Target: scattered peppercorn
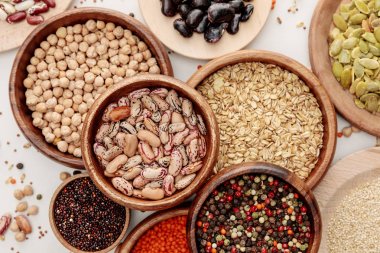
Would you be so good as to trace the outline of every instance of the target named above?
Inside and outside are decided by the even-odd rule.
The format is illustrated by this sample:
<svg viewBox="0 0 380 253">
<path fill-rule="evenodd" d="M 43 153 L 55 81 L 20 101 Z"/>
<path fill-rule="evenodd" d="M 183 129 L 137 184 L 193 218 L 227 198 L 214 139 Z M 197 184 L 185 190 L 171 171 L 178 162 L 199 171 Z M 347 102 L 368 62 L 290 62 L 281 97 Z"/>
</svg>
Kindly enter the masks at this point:
<svg viewBox="0 0 380 253">
<path fill-rule="evenodd" d="M 271 176 L 251 174 L 237 177 L 222 184 L 210 195 L 203 205 L 198 215 L 196 233 L 198 252 L 203 253 L 216 253 L 229 252 L 233 253 L 248 252 L 272 253 L 277 252 L 307 252 L 312 238 L 311 220 L 308 212 L 308 208 L 293 187 L 280 179 Z"/>
<path fill-rule="evenodd" d="M 124 227 L 126 219 L 126 211 L 124 207 L 113 202 L 99 191 L 88 177 L 76 179 L 65 186 L 58 195 L 54 207 L 54 216 L 57 228 L 65 240 L 74 247 L 82 251 L 98 251 L 106 249 L 115 242 L 120 235 Z"/>
<path fill-rule="evenodd" d="M 22 163 L 17 163 L 16 168 L 17 166 L 17 169 L 21 170 L 22 168 L 23 170 L 24 166 Z"/>
<path fill-rule="evenodd" d="M 37 194 L 36 197 L 37 200 L 41 200 L 42 198 L 42 194 Z"/>
<path fill-rule="evenodd" d="M 187 216 L 178 216 L 163 221 L 159 223 L 145 233 L 138 241 L 131 253 L 165 253 L 169 252 L 174 253 L 191 253 L 187 245 L 186 236 L 186 222 Z"/>
</svg>

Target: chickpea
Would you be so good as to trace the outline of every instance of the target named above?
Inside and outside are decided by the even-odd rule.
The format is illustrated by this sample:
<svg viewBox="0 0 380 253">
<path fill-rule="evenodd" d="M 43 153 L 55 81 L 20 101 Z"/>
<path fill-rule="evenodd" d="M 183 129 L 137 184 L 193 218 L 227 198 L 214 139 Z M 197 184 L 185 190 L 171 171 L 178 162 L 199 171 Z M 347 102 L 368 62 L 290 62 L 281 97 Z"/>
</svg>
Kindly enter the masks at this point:
<svg viewBox="0 0 380 253">
<path fill-rule="evenodd" d="M 43 126 L 44 122 L 45 121 L 40 118 L 36 118 L 32 120 L 34 121 L 31 123 L 36 127 L 41 128 Z"/>
<path fill-rule="evenodd" d="M 61 132 L 62 136 L 66 136 L 71 135 L 72 131 L 70 127 L 68 126 L 61 126 Z"/>
<path fill-rule="evenodd" d="M 16 207 L 16 212 L 23 212 L 27 210 L 28 206 L 27 202 L 25 201 L 21 201 L 23 202 L 18 203 Z"/>
<path fill-rule="evenodd" d="M 63 105 L 59 104 L 58 104 L 54 107 L 54 111 L 60 114 L 62 114 L 64 110 L 65 109 Z"/>
<path fill-rule="evenodd" d="M 160 68 L 156 65 L 153 66 L 149 68 L 149 73 L 152 74 L 160 74 Z"/>
<path fill-rule="evenodd" d="M 75 146 L 71 144 L 70 144 L 68 148 L 68 152 L 69 154 L 73 154 L 74 150 L 75 150 Z"/>
<path fill-rule="evenodd" d="M 66 61 L 69 69 L 74 70 L 78 68 L 79 67 L 78 62 L 72 59 L 69 59 Z"/>
<path fill-rule="evenodd" d="M 123 37 L 124 35 L 124 30 L 121 26 L 117 26 L 113 31 L 113 33 L 117 39 L 119 39 Z"/>
<path fill-rule="evenodd" d="M 109 44 L 109 47 L 113 49 L 118 49 L 119 47 L 119 41 L 115 39 L 116 40 L 112 40 Z"/>
<path fill-rule="evenodd" d="M 34 84 L 33 78 L 32 80 L 29 76 L 28 78 L 24 79 L 23 83 L 24 87 L 29 89 L 32 88 L 32 87 Z"/>
<path fill-rule="evenodd" d="M 63 102 L 63 107 L 64 105 L 65 109 L 71 108 L 71 107 L 73 103 L 74 102 L 70 99 L 65 99 Z"/>
<path fill-rule="evenodd" d="M 112 78 L 106 78 L 105 83 L 106 86 L 110 86 L 114 84 L 114 82 Z M 95 98 L 97 98 L 96 96 Z"/>
<path fill-rule="evenodd" d="M 40 61 L 42 62 L 38 63 L 37 67 L 37 71 L 42 72 L 40 71 L 47 70 L 48 65 L 47 64 L 45 61 Z"/>
<path fill-rule="evenodd" d="M 82 36 L 85 36 L 89 34 L 89 30 L 84 26 L 82 28 L 82 34 L 81 32 Z"/>
<path fill-rule="evenodd" d="M 56 112 L 52 112 L 52 121 L 50 122 L 55 123 L 60 123 L 61 121 L 61 114 L 60 114 Z"/>
<path fill-rule="evenodd" d="M 86 63 L 88 68 L 91 68 L 95 66 L 97 62 L 95 59 L 86 59 Z"/>
<path fill-rule="evenodd" d="M 128 63 L 130 59 L 128 55 L 123 54 L 119 54 L 118 56 L 119 62 L 123 65 L 129 64 Z"/>
<path fill-rule="evenodd" d="M 107 32 L 105 36 L 107 39 L 111 41 L 115 39 L 115 37 L 113 33 L 111 32 Z"/>
<path fill-rule="evenodd" d="M 136 71 L 138 69 L 139 65 L 137 61 L 135 60 L 131 60 L 128 65 L 128 68 Z"/>
<path fill-rule="evenodd" d="M 65 38 L 66 42 L 69 43 L 73 42 L 74 40 L 74 36 L 72 34 L 68 34 Z"/>
<path fill-rule="evenodd" d="M 87 39 L 87 41 L 89 44 L 93 44 L 97 42 L 98 40 L 98 38 L 96 34 L 94 33 L 90 33 L 92 34 L 87 35 L 85 39 Z"/>
<path fill-rule="evenodd" d="M 56 34 L 58 38 L 65 38 L 67 34 L 67 32 L 66 27 L 61 27 L 57 29 Z"/>
<path fill-rule="evenodd" d="M 80 125 L 82 121 L 81 119 L 81 115 L 79 113 L 75 113 L 72 117 L 72 125 L 76 126 Z"/>
<path fill-rule="evenodd" d="M 97 55 L 102 55 L 106 53 L 107 53 L 107 46 L 103 44 L 98 45 L 96 48 L 96 52 L 99 54 Z"/>
<path fill-rule="evenodd" d="M 33 57 L 30 59 L 30 63 L 35 66 L 37 66 L 40 61 L 37 57 Z"/>
<path fill-rule="evenodd" d="M 55 130 L 54 128 L 53 134 L 58 138 L 59 138 L 63 135 L 61 135 L 61 131 L 60 128 L 56 128 Z"/>
<path fill-rule="evenodd" d="M 132 69 L 127 69 L 126 72 L 126 77 L 131 77 L 136 75 L 137 74 L 136 71 L 135 71 Z"/>
<path fill-rule="evenodd" d="M 62 38 L 61 37 L 58 41 L 57 46 L 64 48 L 62 47 L 66 46 L 66 40 Z"/>
<path fill-rule="evenodd" d="M 138 70 L 141 72 L 148 72 L 149 68 L 148 64 L 146 63 L 140 63 L 139 66 Z"/>
<path fill-rule="evenodd" d="M 90 58 L 95 58 L 97 55 L 96 50 L 94 46 L 90 46 L 87 50 L 86 52 L 86 56 Z"/>
<path fill-rule="evenodd" d="M 47 70 L 43 70 L 43 71 L 38 73 L 38 78 L 42 80 L 48 80 L 49 78 L 49 72 Z"/>
<path fill-rule="evenodd" d="M 74 142 L 80 141 L 80 134 L 76 133 L 78 132 L 74 132 L 71 134 L 71 138 L 72 138 Z"/>
<path fill-rule="evenodd" d="M 39 112 L 43 113 L 47 112 L 47 108 L 46 104 L 41 102 L 40 104 L 39 102 L 36 106 L 36 111 Z"/>
<path fill-rule="evenodd" d="M 137 53 L 133 55 L 133 59 L 137 61 L 139 63 L 141 63 L 144 59 L 142 53 Z"/>
<path fill-rule="evenodd" d="M 64 91 L 63 88 L 59 87 L 56 87 L 54 88 L 52 94 L 53 92 L 54 97 L 59 98 L 63 95 Z"/>
<path fill-rule="evenodd" d="M 75 78 L 75 74 L 74 70 L 70 69 L 66 71 L 66 77 L 70 80 L 74 80 Z"/>
<path fill-rule="evenodd" d="M 60 151 L 65 153 L 66 151 L 67 153 L 68 147 L 68 143 L 65 141 L 59 141 L 57 144 L 57 146 Z"/>
<path fill-rule="evenodd" d="M 27 211 L 27 215 L 37 215 L 39 211 L 39 208 L 35 205 L 33 205 L 29 207 Z"/>
<path fill-rule="evenodd" d="M 82 103 L 79 105 L 78 112 L 82 114 L 83 114 L 87 112 L 88 110 L 87 104 L 86 103 Z"/>
<path fill-rule="evenodd" d="M 77 157 L 81 157 L 82 156 L 81 153 L 81 149 L 79 148 L 75 148 L 74 152 L 73 153 L 74 156 Z"/>
<path fill-rule="evenodd" d="M 151 59 L 152 55 L 150 50 L 145 50 L 147 51 L 142 52 L 143 57 L 145 61 L 149 61 L 147 60 Z"/>
<path fill-rule="evenodd" d="M 85 84 L 84 88 L 83 88 L 85 92 L 92 92 L 94 88 L 93 85 L 89 84 Z"/>
<path fill-rule="evenodd" d="M 53 91 L 51 90 L 46 90 L 43 94 L 43 99 L 46 101 L 51 98 L 52 98 L 53 94 Z"/>
<path fill-rule="evenodd" d="M 94 83 L 95 77 L 95 75 L 91 72 L 87 72 L 86 74 L 85 72 L 84 79 L 85 77 L 85 82 L 89 84 L 92 83 Z"/>
<path fill-rule="evenodd" d="M 71 119 L 68 117 L 63 117 L 61 121 L 63 127 L 64 126 L 70 126 L 71 124 Z"/>
<path fill-rule="evenodd" d="M 15 240 L 19 242 L 22 242 L 26 240 L 26 236 L 24 232 L 16 232 L 15 235 Z"/>
<path fill-rule="evenodd" d="M 118 68 L 117 68 L 116 72 L 115 72 L 117 76 L 124 77 L 126 73 L 125 69 L 121 67 L 120 67 Z"/>
<path fill-rule="evenodd" d="M 86 61 L 86 57 L 84 53 L 82 52 L 78 52 L 77 57 L 76 55 L 76 60 L 78 63 L 79 64 L 84 64 Z M 87 71 L 85 70 L 84 70 L 85 72 Z"/>
<path fill-rule="evenodd" d="M 45 138 L 46 142 L 50 143 L 54 143 L 53 142 L 55 138 L 55 135 L 51 133 L 50 133 L 46 135 Z"/>
<path fill-rule="evenodd" d="M 83 40 L 83 36 L 79 34 L 75 34 L 74 37 L 74 41 L 78 43 L 82 42 Z"/>
<path fill-rule="evenodd" d="M 16 189 L 13 194 L 16 199 L 19 200 L 23 199 L 25 195 L 24 195 L 23 191 L 22 191 L 18 189 Z"/>
<path fill-rule="evenodd" d="M 147 60 L 147 63 L 149 67 L 151 67 L 157 64 L 157 62 L 155 58 L 151 58 Z"/>
</svg>

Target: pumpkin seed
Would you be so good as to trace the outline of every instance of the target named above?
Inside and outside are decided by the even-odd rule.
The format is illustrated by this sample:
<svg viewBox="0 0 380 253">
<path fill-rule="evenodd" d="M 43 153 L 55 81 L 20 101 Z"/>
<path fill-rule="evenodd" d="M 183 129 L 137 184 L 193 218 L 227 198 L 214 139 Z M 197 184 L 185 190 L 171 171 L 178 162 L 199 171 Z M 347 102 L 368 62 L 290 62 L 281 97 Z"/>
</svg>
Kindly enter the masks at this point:
<svg viewBox="0 0 380 253">
<path fill-rule="evenodd" d="M 369 49 L 370 53 L 371 53 L 375 56 L 380 56 L 380 49 L 377 47 L 371 44 L 369 44 Z"/>
<path fill-rule="evenodd" d="M 358 59 L 357 58 L 354 62 L 353 66 L 353 70 L 356 77 L 358 78 L 362 78 L 364 75 L 364 67 L 360 64 Z"/>
<path fill-rule="evenodd" d="M 355 14 L 351 16 L 350 15 L 349 22 L 350 24 L 355 25 L 361 25 L 363 20 L 367 19 L 367 16 L 361 13 L 357 13 L 359 14 Z"/>
<path fill-rule="evenodd" d="M 377 112 L 379 106 L 378 99 L 376 97 L 372 97 L 370 98 L 369 98 L 365 104 L 367 110 L 371 112 Z"/>
<path fill-rule="evenodd" d="M 380 19 L 378 18 L 376 19 L 374 19 L 371 23 L 371 25 L 373 28 L 380 27 Z"/>
<path fill-rule="evenodd" d="M 341 51 L 339 55 L 339 62 L 345 64 L 349 64 L 351 60 L 351 56 L 349 51 L 345 49 L 341 50 Z"/>
<path fill-rule="evenodd" d="M 356 59 L 360 57 L 361 57 L 362 54 L 359 47 L 357 47 L 353 49 L 351 53 L 351 57 L 354 59 Z"/>
<path fill-rule="evenodd" d="M 376 27 L 374 30 L 374 35 L 377 41 L 380 42 L 380 27 Z"/>
<path fill-rule="evenodd" d="M 360 100 L 356 98 L 355 101 L 356 106 L 360 108 L 361 109 L 365 109 L 365 104 L 363 104 Z"/>
<path fill-rule="evenodd" d="M 349 35 L 349 37 L 351 37 L 360 38 L 362 34 L 363 35 L 365 32 L 366 31 L 362 28 L 356 28 L 358 29 L 354 29 Z M 339 28 L 338 31 L 339 33 Z"/>
<path fill-rule="evenodd" d="M 363 38 L 369 42 L 374 43 L 378 42 L 377 41 L 374 34 L 369 32 L 365 32 L 362 36 L 362 38 Z"/>
<path fill-rule="evenodd" d="M 359 43 L 359 47 L 361 52 L 365 54 L 369 52 L 369 48 L 368 43 L 363 40 L 360 40 Z"/>
<path fill-rule="evenodd" d="M 337 13 L 333 15 L 333 21 L 336 27 L 340 29 L 342 31 L 346 31 L 347 29 L 347 24 L 343 17 Z"/>
<path fill-rule="evenodd" d="M 380 0 L 375 0 L 374 3 L 374 9 L 378 11 L 380 10 Z"/>
<path fill-rule="evenodd" d="M 362 59 L 360 59 L 359 62 L 362 66 L 368 69 L 375 69 L 379 68 L 379 62 L 377 60 L 366 58 Z"/>
<path fill-rule="evenodd" d="M 330 40 L 332 41 L 336 39 L 339 34 L 340 36 L 340 31 L 339 29 L 335 27 L 335 28 L 331 30 L 330 35 Z M 362 34 L 359 35 L 359 36 L 360 37 Z M 364 35 L 364 32 L 363 33 Z"/>
<path fill-rule="evenodd" d="M 339 39 L 335 39 L 337 40 L 334 40 L 330 46 L 330 56 L 336 56 L 341 52 L 342 48 L 342 46 L 343 40 Z"/>
<path fill-rule="evenodd" d="M 352 72 L 351 68 L 346 68 L 348 69 L 344 69 L 341 75 L 341 78 L 340 82 L 342 86 L 342 87 L 346 89 L 350 87 L 352 81 L 351 72 Z"/>
<path fill-rule="evenodd" d="M 359 82 L 356 86 L 356 90 L 355 92 L 356 96 L 360 98 L 360 97 L 366 93 L 367 89 L 367 84 L 364 82 L 363 81 Z"/>
<path fill-rule="evenodd" d="M 364 103 L 365 103 L 371 99 L 371 97 L 373 97 L 377 99 L 379 98 L 379 95 L 373 93 L 369 93 L 367 94 L 366 94 L 360 97 L 360 101 Z"/>
<path fill-rule="evenodd" d="M 352 49 L 358 44 L 359 40 L 358 38 L 352 37 L 347 39 L 342 43 L 342 47 L 345 49 Z"/>
<path fill-rule="evenodd" d="M 365 82 L 367 83 L 367 91 L 372 92 L 376 92 L 380 90 L 380 84 L 378 80 L 374 81 L 370 80 L 372 81 Z"/>
<path fill-rule="evenodd" d="M 357 84 L 361 81 L 360 80 L 359 78 L 357 79 L 353 82 L 352 83 L 349 90 L 351 94 L 355 94 Z"/>
<path fill-rule="evenodd" d="M 333 64 L 333 73 L 335 77 L 339 80 L 340 80 L 343 70 L 343 66 L 340 62 L 336 61 Z"/>
<path fill-rule="evenodd" d="M 369 9 L 367 4 L 364 1 L 360 0 L 356 0 L 354 1 L 355 5 L 359 11 L 365 14 L 369 14 L 370 13 L 370 9 Z"/>
</svg>

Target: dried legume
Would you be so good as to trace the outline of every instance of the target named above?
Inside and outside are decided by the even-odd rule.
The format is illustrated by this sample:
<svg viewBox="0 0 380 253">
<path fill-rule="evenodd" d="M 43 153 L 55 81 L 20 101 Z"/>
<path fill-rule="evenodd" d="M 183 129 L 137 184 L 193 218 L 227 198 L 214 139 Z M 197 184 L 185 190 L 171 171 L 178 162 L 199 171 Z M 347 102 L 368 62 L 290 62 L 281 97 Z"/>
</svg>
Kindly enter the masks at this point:
<svg viewBox="0 0 380 253">
<path fill-rule="evenodd" d="M 317 101 L 307 85 L 294 74 L 274 65 L 254 62 L 250 63 L 242 63 L 225 67 L 209 77 L 202 83 L 197 88 L 207 100 L 216 115 L 220 130 L 221 142 L 219 160 L 216 168 L 216 172 L 227 166 L 250 161 L 267 161 L 284 167 L 295 173 L 302 179 L 306 179 L 315 167 L 323 144 L 323 131 L 322 114 Z"/>
</svg>

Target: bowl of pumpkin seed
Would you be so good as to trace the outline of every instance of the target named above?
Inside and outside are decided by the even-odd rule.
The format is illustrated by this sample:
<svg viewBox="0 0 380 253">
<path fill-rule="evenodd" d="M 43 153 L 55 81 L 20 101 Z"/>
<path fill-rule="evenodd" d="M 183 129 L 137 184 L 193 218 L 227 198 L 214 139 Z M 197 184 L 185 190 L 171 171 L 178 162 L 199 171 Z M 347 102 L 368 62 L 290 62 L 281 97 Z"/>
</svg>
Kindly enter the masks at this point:
<svg viewBox="0 0 380 253">
<path fill-rule="evenodd" d="M 309 48 L 311 63 L 314 72 L 319 78 L 329 94 L 332 101 L 340 113 L 355 126 L 373 135 L 380 136 L 380 20 L 380 0 L 351 0 L 335 1 L 321 0 L 315 10 L 310 30 L 309 41 Z"/>
</svg>

